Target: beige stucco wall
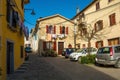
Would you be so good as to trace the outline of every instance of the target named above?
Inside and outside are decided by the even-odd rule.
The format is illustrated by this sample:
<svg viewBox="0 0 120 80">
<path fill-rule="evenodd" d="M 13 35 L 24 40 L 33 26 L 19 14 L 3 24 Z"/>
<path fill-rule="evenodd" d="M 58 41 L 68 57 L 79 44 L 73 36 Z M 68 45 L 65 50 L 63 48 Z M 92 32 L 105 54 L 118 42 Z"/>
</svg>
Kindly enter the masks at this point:
<svg viewBox="0 0 120 80">
<path fill-rule="evenodd" d="M 59 42 L 64 42 L 64 48 L 67 48 L 69 44 L 72 44 L 72 47 L 74 47 L 74 24 L 68 20 L 59 16 L 57 16 L 43 20 L 39 21 L 39 29 L 37 33 L 39 39 L 41 39 L 47 41 L 46 35 L 47 37 L 46 30 L 46 25 L 49 25 L 56 26 L 56 35 L 60 35 L 60 26 L 70 27 L 68 29 L 68 36 L 67 34 L 65 39 L 61 39 L 57 38 L 56 41 L 57 42 L 56 46 L 57 48 L 56 48 L 58 52 L 58 41 Z M 40 49 L 43 50 L 43 44 L 41 43 L 37 43 L 42 46 L 41 47 Z"/>
<path fill-rule="evenodd" d="M 94 24 L 99 20 L 103 20 L 103 30 L 100 31 L 104 34 L 104 37 L 103 35 L 100 36 L 103 36 L 102 38 L 103 39 L 92 40 L 91 42 L 91 46 L 94 47 L 95 47 L 95 42 L 101 40 L 105 41 L 104 42 L 104 46 L 107 46 L 108 44 L 108 39 L 117 38 L 115 37 L 120 37 L 120 32 L 119 34 L 120 28 L 120 0 L 115 0 L 109 3 L 108 4 L 108 0 L 99 0 L 100 2 L 100 9 L 96 11 L 96 3 L 97 1 L 90 6 L 85 10 L 83 12 L 85 15 L 85 21 L 87 24 L 91 24 L 92 28 L 94 28 Z M 115 13 L 116 15 L 116 25 L 110 26 L 109 17 L 110 14 L 112 14 Z M 87 46 L 87 42 L 83 40 L 81 40 L 81 44 L 86 44 Z M 79 15 L 75 18 L 76 20 Z"/>
</svg>

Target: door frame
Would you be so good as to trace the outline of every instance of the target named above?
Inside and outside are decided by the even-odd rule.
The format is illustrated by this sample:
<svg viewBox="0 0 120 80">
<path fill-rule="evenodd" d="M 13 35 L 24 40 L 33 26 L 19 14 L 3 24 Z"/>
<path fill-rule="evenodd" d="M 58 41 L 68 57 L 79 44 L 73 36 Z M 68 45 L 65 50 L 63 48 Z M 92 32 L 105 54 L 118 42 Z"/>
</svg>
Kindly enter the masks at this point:
<svg viewBox="0 0 120 80">
<path fill-rule="evenodd" d="M 7 40 L 6 43 L 6 74 L 8 74 L 10 74 L 14 72 L 14 42 L 10 40 Z M 9 56 L 7 55 L 11 52 L 8 52 L 8 44 L 12 44 L 12 54 Z M 7 62 L 8 64 L 8 56 L 10 61 L 10 66 L 9 64 L 10 68 L 9 72 L 10 71 L 9 73 L 8 72 L 8 67 L 7 69 L 8 65 Z"/>
<path fill-rule="evenodd" d="M 59 41 L 58 41 L 57 45 L 58 44 L 57 46 L 58 50 L 58 55 L 63 55 L 61 54 L 63 53 L 59 54 L 59 44 L 59 43 L 63 43 L 63 50 L 64 48 L 64 44 L 66 43 Z"/>
</svg>

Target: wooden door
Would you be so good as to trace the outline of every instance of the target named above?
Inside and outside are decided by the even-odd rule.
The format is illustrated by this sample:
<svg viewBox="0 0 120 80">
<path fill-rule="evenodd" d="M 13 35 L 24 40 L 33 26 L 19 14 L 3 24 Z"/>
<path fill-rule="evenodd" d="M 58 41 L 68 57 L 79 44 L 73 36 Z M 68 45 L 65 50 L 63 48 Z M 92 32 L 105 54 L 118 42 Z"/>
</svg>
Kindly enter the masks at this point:
<svg viewBox="0 0 120 80">
<path fill-rule="evenodd" d="M 13 48 L 14 44 L 11 42 L 7 42 L 7 74 L 10 74 L 14 72 L 14 51 L 13 53 L 14 49 L 13 51 L 14 47 Z"/>
<path fill-rule="evenodd" d="M 64 42 L 58 42 L 58 55 L 62 55 L 62 52 L 64 48 Z"/>
</svg>

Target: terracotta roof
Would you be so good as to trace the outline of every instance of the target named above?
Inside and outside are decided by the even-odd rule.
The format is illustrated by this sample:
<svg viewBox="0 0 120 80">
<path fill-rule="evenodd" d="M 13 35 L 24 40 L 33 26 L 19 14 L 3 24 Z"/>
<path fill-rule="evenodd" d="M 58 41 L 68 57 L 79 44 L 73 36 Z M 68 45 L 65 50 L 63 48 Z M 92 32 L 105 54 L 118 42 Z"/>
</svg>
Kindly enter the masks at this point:
<svg viewBox="0 0 120 80">
<path fill-rule="evenodd" d="M 56 17 L 60 17 L 64 19 L 73 23 L 75 23 L 70 20 L 71 19 L 66 18 L 63 16 L 59 14 L 56 14 L 54 15 L 42 18 L 40 18 L 37 20 L 38 22 L 41 21 L 52 18 Z"/>
</svg>

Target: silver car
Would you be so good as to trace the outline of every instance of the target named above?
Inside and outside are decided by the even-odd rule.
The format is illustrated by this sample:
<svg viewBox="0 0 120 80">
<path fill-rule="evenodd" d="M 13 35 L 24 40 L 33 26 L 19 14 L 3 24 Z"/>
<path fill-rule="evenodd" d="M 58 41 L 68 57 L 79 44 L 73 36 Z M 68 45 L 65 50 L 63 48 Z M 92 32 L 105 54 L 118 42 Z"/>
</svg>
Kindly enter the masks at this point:
<svg viewBox="0 0 120 80">
<path fill-rule="evenodd" d="M 112 46 L 108 46 L 99 48 L 97 53 L 96 56 L 95 60 L 97 64 L 109 65 L 113 65 L 118 68 L 120 68 L 120 45 L 116 45 Z"/>
</svg>

